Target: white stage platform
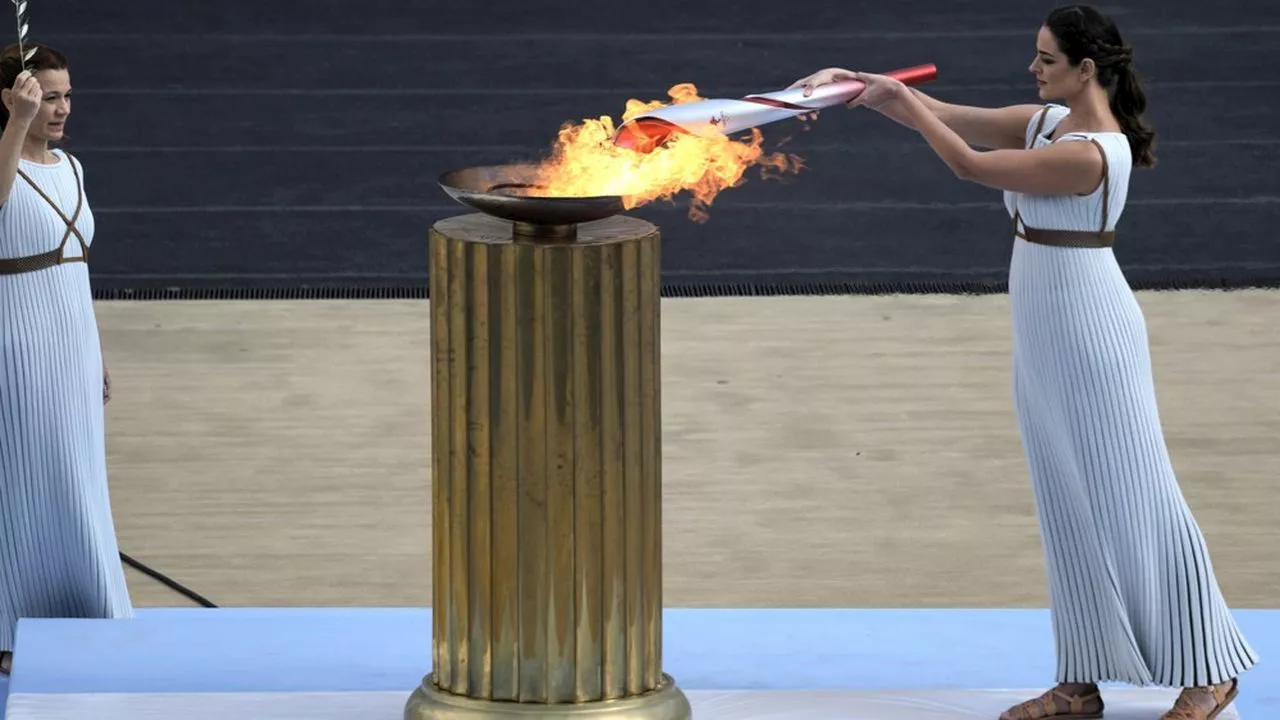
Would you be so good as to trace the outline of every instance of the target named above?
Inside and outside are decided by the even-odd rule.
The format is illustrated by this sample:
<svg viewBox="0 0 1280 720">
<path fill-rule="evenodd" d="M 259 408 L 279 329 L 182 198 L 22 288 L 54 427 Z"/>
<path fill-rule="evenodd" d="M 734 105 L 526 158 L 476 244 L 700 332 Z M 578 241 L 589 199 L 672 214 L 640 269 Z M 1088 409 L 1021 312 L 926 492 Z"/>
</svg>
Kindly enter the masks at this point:
<svg viewBox="0 0 1280 720">
<path fill-rule="evenodd" d="M 399 720 L 405 700 L 430 665 L 430 611 L 415 609 L 144 609 L 133 621 L 35 620 L 20 623 L 12 682 L 0 682 L 0 699 L 9 685 L 5 720 L 121 720 L 241 718 L 267 720 Z M 1052 681 L 1053 661 L 1048 615 L 1043 611 L 965 610 L 668 610 L 665 614 L 665 667 L 689 696 L 697 720 L 935 720 L 995 718 L 1008 706 L 1035 694 Z M 1220 720 L 1280 718 L 1280 674 L 1265 665 L 1272 649 L 1280 650 L 1280 611 L 1237 612 L 1241 626 L 1264 657 L 1264 664 L 1245 676 L 1237 705 Z M 1108 720 L 1155 720 L 1171 703 L 1176 690 L 1104 687 Z"/>
<path fill-rule="evenodd" d="M 294 693 L 128 694 L 23 695 L 13 698 L 7 717 L 16 720 L 222 720 L 402 720 L 406 692 Z M 694 691 L 687 692 L 696 720 L 957 720 L 979 718 L 995 720 L 1005 708 L 1026 698 L 1029 691 L 917 691 L 889 692 L 853 691 Z M 1169 708 L 1177 692 L 1123 689 L 1110 694 L 1106 720 L 1155 720 Z M 1239 716 L 1232 709 L 1219 716 L 1220 720 L 1236 720 Z"/>
</svg>

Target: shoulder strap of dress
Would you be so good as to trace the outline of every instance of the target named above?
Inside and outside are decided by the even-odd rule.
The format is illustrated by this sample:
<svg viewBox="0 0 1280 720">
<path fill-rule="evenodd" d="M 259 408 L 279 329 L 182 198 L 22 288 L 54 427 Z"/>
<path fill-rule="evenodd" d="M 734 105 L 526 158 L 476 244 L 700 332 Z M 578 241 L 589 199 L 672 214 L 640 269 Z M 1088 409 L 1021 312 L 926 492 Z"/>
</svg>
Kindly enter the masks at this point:
<svg viewBox="0 0 1280 720">
<path fill-rule="evenodd" d="M 1031 137 L 1027 140 L 1026 147 L 1029 148 L 1034 145 L 1035 138 L 1039 136 L 1043 130 L 1050 107 L 1049 105 L 1045 105 L 1040 111 L 1036 127 Z"/>
<path fill-rule="evenodd" d="M 1101 155 L 1102 161 L 1102 215 L 1100 231 L 1105 232 L 1107 229 L 1109 214 L 1109 198 L 1110 194 L 1109 177 L 1109 166 L 1108 157 L 1104 147 L 1096 138 L 1090 137 L 1089 141 L 1097 148 Z"/>
<path fill-rule="evenodd" d="M 1038 137 L 1043 130 L 1050 106 L 1046 104 L 1039 112 L 1039 117 L 1034 131 L 1030 138 L 1026 139 L 1025 148 L 1029 149 L 1034 146 L 1035 138 Z M 1015 199 L 1015 206 L 1012 221 L 1013 228 L 1015 235 L 1020 234 L 1022 222 L 1018 205 L 1018 200 Z"/>
</svg>

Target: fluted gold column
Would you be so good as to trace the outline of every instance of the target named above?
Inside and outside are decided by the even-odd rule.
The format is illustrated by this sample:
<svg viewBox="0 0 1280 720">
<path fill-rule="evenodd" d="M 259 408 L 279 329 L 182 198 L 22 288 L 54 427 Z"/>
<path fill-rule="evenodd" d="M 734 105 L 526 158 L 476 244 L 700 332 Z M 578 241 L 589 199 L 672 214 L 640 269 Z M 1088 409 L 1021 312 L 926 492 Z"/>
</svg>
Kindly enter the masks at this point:
<svg viewBox="0 0 1280 720">
<path fill-rule="evenodd" d="M 691 716 L 687 699 L 662 670 L 662 569 L 659 231 L 652 224 L 625 216 L 587 224 L 561 237 L 513 236 L 512 225 L 483 215 L 465 215 L 436 223 L 430 236 L 434 562 L 433 669 L 407 704 L 406 720 L 467 719 L 510 715 L 549 718 L 590 716 L 618 720 L 685 720 Z"/>
</svg>

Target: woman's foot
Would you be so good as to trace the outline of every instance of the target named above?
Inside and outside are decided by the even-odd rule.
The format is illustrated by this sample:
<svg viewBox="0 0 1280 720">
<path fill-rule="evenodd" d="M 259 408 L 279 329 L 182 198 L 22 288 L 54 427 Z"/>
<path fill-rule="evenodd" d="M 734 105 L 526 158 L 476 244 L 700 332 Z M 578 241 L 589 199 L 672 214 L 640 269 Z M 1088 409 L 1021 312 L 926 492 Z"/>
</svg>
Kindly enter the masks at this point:
<svg viewBox="0 0 1280 720">
<path fill-rule="evenodd" d="M 1000 716 L 1000 720 L 1042 720 L 1053 718 L 1064 720 L 1094 720 L 1102 718 L 1104 706 L 1100 693 L 1095 684 L 1063 683 L 1035 698 L 1024 702 L 1011 708 Z"/>
<path fill-rule="evenodd" d="M 12 658 L 12 653 L 8 651 L 0 652 L 0 675 L 9 675 L 11 670 Z"/>
<path fill-rule="evenodd" d="M 1238 681 L 1234 679 L 1212 686 L 1185 688 L 1179 696 L 1173 708 L 1160 718 L 1163 720 L 1213 720 L 1235 699 L 1238 689 Z"/>
</svg>

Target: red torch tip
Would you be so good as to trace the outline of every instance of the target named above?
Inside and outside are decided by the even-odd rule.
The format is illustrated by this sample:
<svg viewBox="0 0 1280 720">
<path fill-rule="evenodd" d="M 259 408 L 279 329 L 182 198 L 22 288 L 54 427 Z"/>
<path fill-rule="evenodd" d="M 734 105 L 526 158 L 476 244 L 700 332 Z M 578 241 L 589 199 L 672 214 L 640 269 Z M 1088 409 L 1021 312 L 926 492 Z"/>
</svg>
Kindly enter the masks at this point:
<svg viewBox="0 0 1280 720">
<path fill-rule="evenodd" d="M 625 123 L 619 127 L 615 133 L 613 141 L 615 145 L 641 153 L 648 153 L 655 149 L 673 135 L 684 131 L 680 127 L 664 120 L 656 118 L 645 118 L 641 117 Z"/>
<path fill-rule="evenodd" d="M 896 79 L 907 85 L 912 85 L 921 84 L 933 81 L 937 78 L 938 74 L 937 66 L 933 64 L 924 64 L 892 71 L 885 74 Z"/>
</svg>

